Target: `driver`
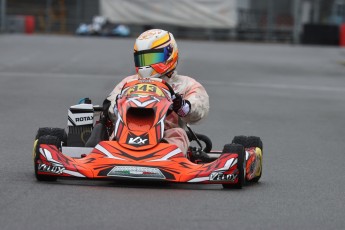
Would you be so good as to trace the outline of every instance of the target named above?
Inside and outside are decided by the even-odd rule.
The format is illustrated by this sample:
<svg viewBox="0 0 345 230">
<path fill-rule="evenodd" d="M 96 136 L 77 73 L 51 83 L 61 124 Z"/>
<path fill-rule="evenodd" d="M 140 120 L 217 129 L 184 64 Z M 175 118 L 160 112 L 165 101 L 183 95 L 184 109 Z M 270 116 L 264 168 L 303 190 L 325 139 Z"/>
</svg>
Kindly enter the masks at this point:
<svg viewBox="0 0 345 230">
<path fill-rule="evenodd" d="M 209 97 L 204 87 L 194 79 L 188 76 L 178 75 L 176 69 L 178 62 L 178 48 L 173 35 L 167 31 L 159 29 L 151 29 L 141 34 L 136 40 L 134 46 L 134 61 L 137 74 L 125 78 L 117 85 L 107 98 L 111 103 L 109 110 L 110 119 L 114 122 L 116 119 L 114 112 L 114 107 L 116 104 L 116 99 L 125 83 L 130 80 L 141 78 L 161 78 L 171 85 L 177 95 L 173 102 L 173 109 L 176 113 L 172 113 L 166 118 L 165 127 L 164 138 L 166 142 L 177 145 L 183 153 L 186 154 L 190 143 L 187 135 L 184 129 L 186 123 L 193 124 L 198 123 L 207 116 L 209 109 Z M 113 135 L 109 138 L 113 140 Z"/>
</svg>

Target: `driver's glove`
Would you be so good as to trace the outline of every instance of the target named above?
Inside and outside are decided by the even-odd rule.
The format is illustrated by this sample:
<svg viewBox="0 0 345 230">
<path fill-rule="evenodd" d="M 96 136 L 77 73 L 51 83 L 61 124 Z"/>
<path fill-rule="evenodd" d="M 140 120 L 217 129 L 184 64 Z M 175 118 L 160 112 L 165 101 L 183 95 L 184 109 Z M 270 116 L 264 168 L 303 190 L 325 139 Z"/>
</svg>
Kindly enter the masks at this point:
<svg viewBox="0 0 345 230">
<path fill-rule="evenodd" d="M 184 117 L 188 115 L 191 110 L 191 105 L 189 101 L 188 100 L 184 100 L 181 95 L 177 93 L 176 95 L 175 93 L 175 98 L 173 100 L 173 109 L 180 117 Z"/>
</svg>

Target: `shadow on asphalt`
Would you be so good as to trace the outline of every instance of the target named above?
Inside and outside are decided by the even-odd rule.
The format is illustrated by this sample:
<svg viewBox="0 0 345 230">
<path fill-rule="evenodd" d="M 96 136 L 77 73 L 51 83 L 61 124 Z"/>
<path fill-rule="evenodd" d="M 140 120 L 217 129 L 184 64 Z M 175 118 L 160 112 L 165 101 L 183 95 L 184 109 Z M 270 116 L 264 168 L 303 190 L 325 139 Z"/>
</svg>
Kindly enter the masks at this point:
<svg viewBox="0 0 345 230">
<path fill-rule="evenodd" d="M 108 181 L 110 180 L 104 181 L 86 180 L 64 179 L 59 179 L 55 182 L 40 182 L 36 181 L 36 183 L 42 184 L 61 186 L 78 186 L 107 187 L 137 189 L 152 189 L 175 190 L 208 190 L 241 191 L 241 189 L 223 189 L 220 184 L 199 184 L 179 183 L 175 183 L 148 181 L 150 182 L 144 181 L 128 181 L 124 180 L 116 181 Z M 265 185 L 264 181 L 257 183 L 247 183 L 243 190 L 250 187 L 261 187 Z"/>
</svg>

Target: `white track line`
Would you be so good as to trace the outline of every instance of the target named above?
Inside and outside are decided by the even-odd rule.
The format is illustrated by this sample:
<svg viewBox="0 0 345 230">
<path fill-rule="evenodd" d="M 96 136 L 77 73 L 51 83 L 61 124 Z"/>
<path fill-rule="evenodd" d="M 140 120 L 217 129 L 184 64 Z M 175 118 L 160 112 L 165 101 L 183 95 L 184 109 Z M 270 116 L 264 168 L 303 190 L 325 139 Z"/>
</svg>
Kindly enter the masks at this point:
<svg viewBox="0 0 345 230">
<path fill-rule="evenodd" d="M 285 84 L 257 83 L 234 82 L 224 83 L 226 82 L 212 82 L 208 81 L 206 82 L 202 82 L 206 85 L 224 86 L 236 86 L 245 87 L 260 88 L 281 89 L 287 89 L 302 90 L 317 91 L 338 92 L 345 92 L 345 87 L 336 87 L 326 86 L 306 85 L 299 85 Z"/>
</svg>

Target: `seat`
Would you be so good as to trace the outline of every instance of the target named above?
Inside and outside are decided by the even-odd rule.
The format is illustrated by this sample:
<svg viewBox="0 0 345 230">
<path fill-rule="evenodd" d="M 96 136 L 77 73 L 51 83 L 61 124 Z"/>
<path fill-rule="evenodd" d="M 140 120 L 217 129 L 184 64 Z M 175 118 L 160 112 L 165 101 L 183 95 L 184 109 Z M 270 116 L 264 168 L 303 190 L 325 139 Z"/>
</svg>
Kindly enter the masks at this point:
<svg viewBox="0 0 345 230">
<path fill-rule="evenodd" d="M 97 123 L 99 124 L 95 125 L 88 140 L 85 144 L 85 147 L 94 147 L 100 142 L 104 140 L 106 140 L 106 136 L 105 127 L 102 123 Z"/>
</svg>

